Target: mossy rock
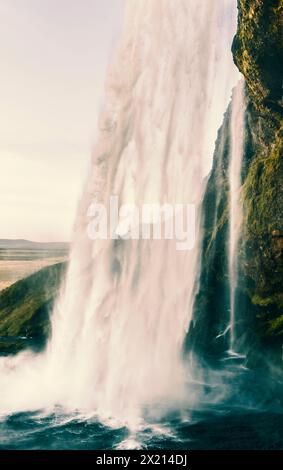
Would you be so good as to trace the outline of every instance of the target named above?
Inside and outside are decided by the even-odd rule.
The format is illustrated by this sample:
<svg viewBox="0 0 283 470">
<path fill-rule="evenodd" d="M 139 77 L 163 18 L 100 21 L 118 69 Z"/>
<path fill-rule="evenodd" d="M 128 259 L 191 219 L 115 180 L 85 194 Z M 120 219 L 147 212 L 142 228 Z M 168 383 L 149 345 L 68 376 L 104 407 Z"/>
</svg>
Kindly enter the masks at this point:
<svg viewBox="0 0 283 470">
<path fill-rule="evenodd" d="M 58 293 L 61 282 L 66 270 L 66 263 L 60 263 L 46 267 L 22 280 L 20 280 L 11 286 L 0 292 L 0 353 L 9 352 L 14 352 L 33 342 L 38 345 L 43 345 L 50 332 L 50 324 L 49 315 L 56 297 Z M 22 340 L 27 337 L 27 341 Z"/>
<path fill-rule="evenodd" d="M 278 0 L 238 0 L 238 27 L 232 48 L 235 63 L 244 76 L 246 84 L 245 89 L 246 108 L 245 117 L 245 136 L 242 172 L 242 199 L 244 211 L 243 229 L 239 249 L 239 280 L 236 294 L 237 310 L 237 331 L 238 345 L 248 357 L 248 363 L 255 367 L 259 363 L 265 367 L 275 364 L 282 368 L 283 320 L 283 294 L 282 290 L 283 268 L 282 250 L 283 246 L 283 220 L 282 216 L 283 198 L 282 121 L 282 92 L 283 60 L 282 23 L 283 3 Z M 196 286 L 197 292 L 194 308 L 192 324 L 185 345 L 199 353 L 218 355 L 227 349 L 227 343 L 221 335 L 220 342 L 215 341 L 217 336 L 229 322 L 229 283 L 227 271 L 228 260 L 227 247 L 229 224 L 229 184 L 228 177 L 230 156 L 229 139 L 229 132 L 231 112 L 230 104 L 218 135 L 212 168 L 208 181 L 202 205 L 202 224 L 203 234 L 201 246 L 200 275 Z M 254 359 L 261 357 L 260 362 Z"/>
</svg>

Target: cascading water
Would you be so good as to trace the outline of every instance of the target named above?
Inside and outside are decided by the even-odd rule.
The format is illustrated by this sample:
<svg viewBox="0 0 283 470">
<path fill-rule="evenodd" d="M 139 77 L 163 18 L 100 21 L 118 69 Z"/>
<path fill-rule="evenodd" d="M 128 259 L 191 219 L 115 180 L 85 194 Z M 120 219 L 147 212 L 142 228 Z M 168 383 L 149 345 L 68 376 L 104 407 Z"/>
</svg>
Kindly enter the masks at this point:
<svg viewBox="0 0 283 470">
<path fill-rule="evenodd" d="M 231 144 L 229 174 L 229 193 L 230 201 L 229 205 L 230 209 L 229 218 L 229 269 L 230 291 L 230 352 L 232 355 L 236 353 L 235 349 L 236 331 L 235 333 L 236 317 L 236 312 L 235 297 L 238 280 L 238 245 L 240 236 L 242 220 L 242 206 L 240 197 L 241 195 L 241 174 L 244 145 L 244 113 L 245 109 L 244 102 L 244 81 L 241 81 L 235 88 L 232 99 L 231 122 L 230 128 Z"/>
<path fill-rule="evenodd" d="M 111 195 L 118 195 L 120 204 L 131 203 L 140 206 L 145 203 L 194 204 L 198 207 L 202 198 L 203 171 L 211 157 L 208 152 L 212 145 L 225 108 L 227 96 L 235 78 L 227 45 L 223 43 L 223 22 L 235 22 L 236 8 L 234 1 L 180 0 L 141 0 L 128 2 L 126 18 L 121 41 L 108 74 L 105 105 L 99 121 L 99 138 L 93 154 L 91 171 L 79 207 L 68 275 L 52 317 L 52 337 L 45 352 L 37 356 L 28 352 L 0 362 L 1 392 L 0 409 L 5 411 L 38 409 L 59 404 L 70 409 L 91 409 L 100 416 L 112 416 L 129 419 L 140 415 L 142 407 L 158 401 L 180 399 L 185 382 L 185 368 L 181 358 L 182 343 L 190 321 L 194 286 L 197 269 L 197 242 L 191 251 L 177 251 L 175 240 L 91 240 L 88 236 L 88 208 L 92 202 L 108 205 Z M 235 163 L 240 158 L 235 141 Z M 232 38 L 233 27 L 227 27 Z"/>
</svg>

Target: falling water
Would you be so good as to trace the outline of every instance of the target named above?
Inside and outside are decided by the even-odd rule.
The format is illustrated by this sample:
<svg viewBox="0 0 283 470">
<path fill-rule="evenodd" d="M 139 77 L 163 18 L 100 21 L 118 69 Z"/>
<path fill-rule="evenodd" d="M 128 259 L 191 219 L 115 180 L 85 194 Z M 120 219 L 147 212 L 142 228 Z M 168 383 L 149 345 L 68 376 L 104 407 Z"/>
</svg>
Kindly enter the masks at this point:
<svg viewBox="0 0 283 470">
<path fill-rule="evenodd" d="M 92 172 L 80 209 L 76 239 L 65 294 L 54 315 L 53 326 L 54 333 L 50 349 L 58 379 L 63 378 L 62 388 L 71 389 L 70 399 L 75 406 L 87 405 L 110 415 L 134 415 L 139 406 L 180 394 L 185 379 L 180 354 L 183 338 L 190 319 L 192 290 L 195 277 L 196 250 L 177 252 L 175 243 L 169 240 L 130 240 L 115 244 L 112 240 L 91 242 L 86 238 L 87 209 L 91 201 L 107 204 L 112 194 L 118 194 L 122 203 L 132 203 L 140 206 L 144 203 L 199 203 L 204 153 L 203 145 L 210 92 L 210 75 L 212 66 L 215 25 L 220 8 L 203 1 L 193 8 L 192 2 L 180 1 L 177 11 L 175 1 L 156 1 L 130 2 L 123 36 L 116 58 L 109 71 L 106 93 L 106 104 L 100 120 L 101 134 L 93 154 Z M 68 367 L 72 356 L 72 369 Z"/>
<path fill-rule="evenodd" d="M 230 224 L 229 231 L 229 268 L 230 290 L 230 353 L 235 355 L 235 342 L 236 338 L 235 329 L 236 320 L 235 313 L 235 296 L 238 279 L 238 246 L 242 221 L 242 207 L 240 198 L 241 182 L 241 173 L 243 153 L 244 143 L 244 81 L 241 81 L 236 87 L 233 94 L 232 102 L 231 125 L 230 129 L 231 135 L 231 148 L 229 173 L 230 193 L 230 215 L 229 220 Z"/>
<path fill-rule="evenodd" d="M 108 205 L 110 196 L 118 194 L 120 204 L 131 203 L 140 207 L 143 203 L 195 204 L 198 209 L 202 196 L 203 170 L 211 157 L 208 153 L 208 139 L 211 148 L 226 105 L 225 98 L 233 83 L 235 73 L 232 67 L 228 43 L 222 40 L 228 30 L 232 36 L 236 13 L 235 2 L 202 0 L 140 0 L 128 2 L 123 33 L 107 78 L 105 104 L 99 120 L 99 135 L 93 154 L 91 171 L 79 206 L 70 263 L 66 281 L 52 316 L 52 337 L 44 354 L 36 356 L 29 352 L 1 362 L 0 371 L 2 395 L 0 403 L 1 410 L 34 409 L 60 404 L 67 408 L 94 410 L 100 416 L 132 417 L 139 416 L 143 407 L 162 400 L 180 400 L 185 382 L 185 368 L 181 358 L 182 343 L 190 321 L 196 272 L 197 246 L 188 251 L 177 251 L 175 240 L 91 240 L 88 236 L 88 208 L 92 202 Z M 231 183 L 238 188 L 240 148 L 236 139 L 235 128 L 239 113 L 235 108 L 233 122 L 234 147 L 232 164 L 237 167 Z M 230 249 L 235 250 L 234 221 Z M 234 199 L 232 205 L 233 221 L 237 213 Z M 227 16 L 228 6 L 230 13 L 232 4 L 234 14 Z M 17 393 L 20 385 L 22 393 Z"/>
</svg>

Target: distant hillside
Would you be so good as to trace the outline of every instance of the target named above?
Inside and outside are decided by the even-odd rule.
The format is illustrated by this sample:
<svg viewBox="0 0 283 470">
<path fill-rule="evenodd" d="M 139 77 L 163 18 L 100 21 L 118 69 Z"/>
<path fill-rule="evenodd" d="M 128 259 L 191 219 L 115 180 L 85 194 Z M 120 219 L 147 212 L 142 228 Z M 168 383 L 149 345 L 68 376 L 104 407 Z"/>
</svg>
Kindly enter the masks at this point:
<svg viewBox="0 0 283 470">
<path fill-rule="evenodd" d="M 62 280 L 66 271 L 67 264 L 65 262 L 46 267 L 26 278 L 17 282 L 11 286 L 0 292 L 0 354 L 13 353 L 25 347 L 27 343 L 23 337 L 27 337 L 40 346 L 44 343 L 48 335 L 50 327 L 49 320 L 49 314 L 59 289 Z"/>
<path fill-rule="evenodd" d="M 69 250 L 69 243 L 65 242 L 36 242 L 28 240 L 20 239 L 0 239 L 0 249 L 15 249 L 19 250 L 23 249 L 42 250 Z"/>
</svg>

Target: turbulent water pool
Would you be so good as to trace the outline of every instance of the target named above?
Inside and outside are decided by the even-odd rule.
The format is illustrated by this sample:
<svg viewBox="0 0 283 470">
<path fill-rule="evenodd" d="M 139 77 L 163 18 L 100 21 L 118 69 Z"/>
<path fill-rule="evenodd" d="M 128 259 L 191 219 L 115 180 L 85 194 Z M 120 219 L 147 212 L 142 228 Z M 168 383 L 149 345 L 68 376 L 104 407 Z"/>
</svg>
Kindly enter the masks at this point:
<svg viewBox="0 0 283 470">
<path fill-rule="evenodd" d="M 0 417 L 0 449 L 13 450 L 19 449 L 32 450 L 38 449 L 63 450 L 153 449 L 174 450 L 234 450 L 283 449 L 283 412 L 273 387 L 267 387 L 264 378 L 247 370 L 227 369 L 220 371 L 208 372 L 208 383 L 191 382 L 190 387 L 191 402 L 167 411 L 165 405 L 159 405 L 145 411 L 143 419 L 129 427 L 111 419 L 100 419 L 93 413 L 69 413 L 60 408 L 42 411 L 17 413 Z"/>
<path fill-rule="evenodd" d="M 55 413 L 45 416 L 40 413 L 23 413 L 15 414 L 1 420 L 0 427 L 0 449 L 68 449 L 83 450 L 134 449 L 132 448 L 182 450 L 239 449 L 283 449 L 283 414 L 264 411 L 259 412 L 242 410 L 233 410 L 222 407 L 216 407 L 195 411 L 187 410 L 187 418 L 176 413 L 161 420 L 159 424 L 144 423 L 135 433 L 131 433 L 126 427 L 115 427 L 103 425 L 94 419 L 84 419 L 74 416 Z"/>
</svg>

